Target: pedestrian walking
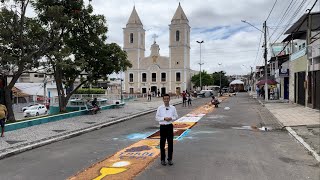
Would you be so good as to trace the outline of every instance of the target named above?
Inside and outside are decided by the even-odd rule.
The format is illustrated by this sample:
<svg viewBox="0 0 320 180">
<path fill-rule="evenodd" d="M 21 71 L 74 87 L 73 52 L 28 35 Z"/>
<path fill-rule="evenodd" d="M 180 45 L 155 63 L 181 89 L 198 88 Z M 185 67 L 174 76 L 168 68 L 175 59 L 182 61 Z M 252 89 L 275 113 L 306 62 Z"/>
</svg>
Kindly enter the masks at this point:
<svg viewBox="0 0 320 180">
<path fill-rule="evenodd" d="M 161 163 L 164 167 L 167 164 L 165 160 L 166 159 L 165 146 L 166 140 L 168 144 L 168 156 L 167 160 L 169 165 L 173 165 L 172 159 L 173 149 L 173 139 L 174 135 L 173 130 L 173 126 L 172 122 L 176 120 L 178 117 L 178 115 L 175 107 L 169 104 L 170 100 L 170 95 L 168 94 L 164 94 L 163 96 L 163 100 L 164 104 L 158 107 L 156 115 L 156 120 L 159 122 L 160 126 L 160 143 L 161 159 Z"/>
<path fill-rule="evenodd" d="M 149 88 L 147 95 L 148 97 L 148 101 L 151 101 L 151 92 Z"/>
<path fill-rule="evenodd" d="M 192 98 L 191 93 L 188 93 L 187 102 L 188 102 L 188 106 L 192 106 L 191 102 L 192 100 Z"/>
<path fill-rule="evenodd" d="M 1 137 L 4 137 L 5 128 L 5 124 L 7 117 L 8 114 L 6 106 L 2 104 L 0 104 L 0 119 L 1 133 Z"/>
<path fill-rule="evenodd" d="M 186 107 L 187 95 L 185 91 L 183 91 L 182 96 L 183 103 L 183 107 Z"/>
<path fill-rule="evenodd" d="M 160 90 L 158 88 L 157 95 L 159 98 L 160 96 Z"/>
</svg>

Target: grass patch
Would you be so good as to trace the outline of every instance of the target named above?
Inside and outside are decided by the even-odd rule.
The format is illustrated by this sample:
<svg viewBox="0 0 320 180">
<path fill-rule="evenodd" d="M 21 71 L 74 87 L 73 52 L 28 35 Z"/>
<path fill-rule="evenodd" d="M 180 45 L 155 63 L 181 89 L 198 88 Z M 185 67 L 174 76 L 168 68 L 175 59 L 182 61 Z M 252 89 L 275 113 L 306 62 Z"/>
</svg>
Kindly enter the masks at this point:
<svg viewBox="0 0 320 180">
<path fill-rule="evenodd" d="M 59 113 L 57 114 L 52 114 L 39 116 L 35 116 L 22 119 L 21 119 L 14 121 L 7 121 L 6 124 L 10 124 L 20 122 L 28 121 L 34 119 L 43 118 L 44 117 L 48 117 L 60 114 L 65 114 L 63 113 Z"/>
</svg>

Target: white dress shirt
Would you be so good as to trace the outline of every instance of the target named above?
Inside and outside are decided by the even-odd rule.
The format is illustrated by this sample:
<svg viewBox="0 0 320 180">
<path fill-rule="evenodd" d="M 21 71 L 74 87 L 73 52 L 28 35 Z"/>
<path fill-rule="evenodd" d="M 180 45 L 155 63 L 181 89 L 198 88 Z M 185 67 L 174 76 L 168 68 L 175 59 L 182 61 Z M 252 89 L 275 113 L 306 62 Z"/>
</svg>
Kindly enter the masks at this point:
<svg viewBox="0 0 320 180">
<path fill-rule="evenodd" d="M 174 106 L 170 105 L 167 107 L 164 105 L 162 105 L 158 107 L 156 115 L 156 121 L 158 121 L 160 125 L 165 125 L 172 124 L 173 121 L 177 120 L 178 116 L 176 109 Z M 170 117 L 173 119 L 170 121 L 165 121 L 164 118 L 166 117 Z"/>
</svg>

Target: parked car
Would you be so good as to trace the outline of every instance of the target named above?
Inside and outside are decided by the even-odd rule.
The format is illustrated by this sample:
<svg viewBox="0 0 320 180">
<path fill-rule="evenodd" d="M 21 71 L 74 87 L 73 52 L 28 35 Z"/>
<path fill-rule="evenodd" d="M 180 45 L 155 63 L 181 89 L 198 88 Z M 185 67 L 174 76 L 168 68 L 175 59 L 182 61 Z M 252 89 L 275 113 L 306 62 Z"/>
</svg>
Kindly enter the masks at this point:
<svg viewBox="0 0 320 180">
<path fill-rule="evenodd" d="M 214 91 L 212 90 L 202 90 L 196 95 L 199 97 L 204 97 L 202 98 L 207 97 L 212 97 L 210 96 L 214 95 Z"/>
<path fill-rule="evenodd" d="M 30 105 L 23 107 L 22 110 L 23 112 L 33 106 L 38 105 L 40 104 L 30 104 Z"/>
<path fill-rule="evenodd" d="M 48 111 L 46 107 L 43 105 L 35 105 L 30 107 L 28 108 L 30 109 L 25 110 L 24 113 L 24 117 L 36 116 L 43 115 L 47 114 L 47 110 Z"/>
</svg>

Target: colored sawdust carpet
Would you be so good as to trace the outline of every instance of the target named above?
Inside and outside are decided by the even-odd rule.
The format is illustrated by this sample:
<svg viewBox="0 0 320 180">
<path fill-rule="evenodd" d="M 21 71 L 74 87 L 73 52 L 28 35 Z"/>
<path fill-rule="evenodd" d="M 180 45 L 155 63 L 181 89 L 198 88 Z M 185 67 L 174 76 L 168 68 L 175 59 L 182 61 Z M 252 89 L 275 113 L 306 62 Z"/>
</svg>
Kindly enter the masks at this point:
<svg viewBox="0 0 320 180">
<path fill-rule="evenodd" d="M 99 162 L 69 178 L 69 180 L 95 180 L 110 179 L 117 180 L 130 179 L 134 178 L 137 174 L 144 170 L 160 153 L 159 146 L 160 133 L 161 132 L 157 131 L 145 139 L 139 141 L 126 148 L 119 151 L 113 155 Z M 173 123 L 174 127 L 174 139 L 177 139 L 183 135 L 187 131 L 193 127 L 200 119 L 208 113 L 213 111 L 215 107 L 208 105 L 204 105 L 194 110 L 185 116 L 182 117 Z"/>
</svg>

